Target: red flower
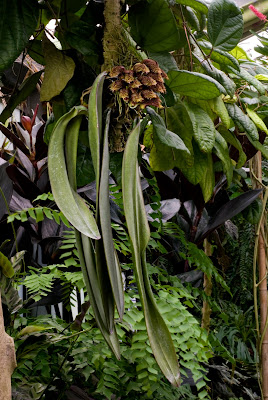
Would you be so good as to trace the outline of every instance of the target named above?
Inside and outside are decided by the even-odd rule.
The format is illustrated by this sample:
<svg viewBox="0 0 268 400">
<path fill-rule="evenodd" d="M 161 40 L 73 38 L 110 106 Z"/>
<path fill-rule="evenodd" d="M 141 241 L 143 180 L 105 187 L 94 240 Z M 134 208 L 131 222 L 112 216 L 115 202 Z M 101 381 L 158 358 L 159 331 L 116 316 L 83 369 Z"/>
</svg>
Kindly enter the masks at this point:
<svg viewBox="0 0 268 400">
<path fill-rule="evenodd" d="M 264 21 L 268 21 L 266 16 L 260 12 L 252 5 L 250 5 L 249 8 L 259 19 Z"/>
</svg>

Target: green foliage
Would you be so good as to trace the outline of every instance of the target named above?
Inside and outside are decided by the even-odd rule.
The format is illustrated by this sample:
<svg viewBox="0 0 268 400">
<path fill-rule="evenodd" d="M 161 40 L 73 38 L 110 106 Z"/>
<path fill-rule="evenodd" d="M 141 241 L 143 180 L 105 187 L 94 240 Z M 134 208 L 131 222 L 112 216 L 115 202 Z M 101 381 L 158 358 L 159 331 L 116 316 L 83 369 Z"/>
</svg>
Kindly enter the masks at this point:
<svg viewBox="0 0 268 400">
<path fill-rule="evenodd" d="M 12 64 L 24 49 L 27 43 L 29 38 L 33 33 L 37 25 L 39 12 L 38 6 L 34 0 L 19 1 L 15 0 L 10 1 L 2 0 L 0 7 L 0 11 L 3 16 L 0 26 L 0 30 L 1 34 L 0 39 L 1 44 L 0 51 L 1 51 L 0 68 L 1 73 Z"/>
</svg>

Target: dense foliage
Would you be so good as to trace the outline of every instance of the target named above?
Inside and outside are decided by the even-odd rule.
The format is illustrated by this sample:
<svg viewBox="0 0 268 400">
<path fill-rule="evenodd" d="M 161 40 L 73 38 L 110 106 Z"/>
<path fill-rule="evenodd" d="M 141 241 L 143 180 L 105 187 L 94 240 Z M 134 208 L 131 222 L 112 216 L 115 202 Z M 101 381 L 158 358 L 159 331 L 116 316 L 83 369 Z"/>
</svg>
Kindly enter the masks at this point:
<svg viewBox="0 0 268 400">
<path fill-rule="evenodd" d="M 18 399 L 129 399 L 260 399 L 260 334 L 255 322 L 256 306 L 256 285 L 253 277 L 255 228 L 265 207 L 260 200 L 251 161 L 258 150 L 268 159 L 266 133 L 268 69 L 264 58 L 255 63 L 239 46 L 243 31 L 242 12 L 232 0 L 131 0 L 127 1 L 67 0 L 3 0 L 1 4 L 0 57 L 1 89 L 4 107 L 0 117 L 0 131 L 6 136 L 1 148 L 0 169 L 0 215 L 1 219 L 0 284 L 7 332 L 14 337 L 18 365 L 13 375 L 13 398 Z M 263 163 L 263 183 L 267 182 L 267 164 Z M 13 112 L 20 109 L 21 117 L 16 123 Z M 263 55 L 268 43 L 262 38 Z M 71 314 L 76 304 L 78 316 Z M 56 316 L 50 316 L 53 305 Z M 50 29 L 52 19 L 56 28 Z M 24 292 L 23 302 L 19 290 Z"/>
</svg>

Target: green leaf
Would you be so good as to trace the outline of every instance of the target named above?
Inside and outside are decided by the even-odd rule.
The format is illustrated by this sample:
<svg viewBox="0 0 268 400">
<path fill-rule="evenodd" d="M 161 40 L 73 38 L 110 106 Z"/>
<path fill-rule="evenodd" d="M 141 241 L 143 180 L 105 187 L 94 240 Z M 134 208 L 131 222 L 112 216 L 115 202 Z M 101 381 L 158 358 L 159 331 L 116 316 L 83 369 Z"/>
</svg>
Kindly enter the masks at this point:
<svg viewBox="0 0 268 400">
<path fill-rule="evenodd" d="M 263 81 L 268 82 L 268 75 L 262 74 L 258 74 L 254 76 L 256 77 L 255 78 L 259 80 L 259 81 Z"/>
<path fill-rule="evenodd" d="M 109 331 L 111 327 L 109 322 L 107 323 L 105 305 L 102 294 L 102 290 L 96 268 L 96 253 L 91 240 L 86 236 L 76 230 L 75 233 L 76 243 L 79 255 L 79 259 L 87 291 L 97 324 L 104 338 L 118 359 L 120 359 L 120 350 L 115 328 L 113 323 L 113 331 L 111 334 Z M 68 162 L 67 168 L 71 187 L 74 192 L 76 189 L 76 170 L 77 154 L 76 150 L 78 141 L 80 124 L 81 124 L 81 120 L 77 119 L 72 119 L 71 123 L 69 123 L 66 134 L 66 138 L 65 149 Z"/>
<path fill-rule="evenodd" d="M 176 3 L 191 7 L 192 8 L 196 10 L 201 12 L 202 13 L 207 14 L 208 10 L 208 7 L 206 2 L 201 0 L 176 0 Z"/>
<path fill-rule="evenodd" d="M 161 69 L 162 69 L 166 72 L 170 71 L 171 70 L 178 70 L 178 67 L 173 55 L 168 52 L 148 52 L 148 57 L 157 61 Z"/>
<path fill-rule="evenodd" d="M 243 50 L 240 46 L 236 46 L 233 50 L 230 51 L 230 54 L 238 60 L 247 60 L 252 61 L 244 49 Z"/>
<path fill-rule="evenodd" d="M 243 113 L 243 111 L 235 104 L 226 104 L 226 107 L 230 116 L 234 122 L 240 124 L 248 135 L 250 136 L 252 140 L 257 141 L 259 140 L 259 137 L 257 129 L 255 125 L 247 115 Z"/>
<path fill-rule="evenodd" d="M 92 159 L 95 172 L 97 197 L 98 195 L 100 175 L 100 163 L 102 143 L 102 93 L 104 81 L 107 74 L 105 71 L 96 78 L 92 87 L 89 99 L 88 108 L 88 129 L 89 141 Z"/>
<path fill-rule="evenodd" d="M 89 148 L 85 146 L 85 145 L 78 142 L 77 163 L 77 171 L 76 169 L 77 177 L 77 183 L 78 187 L 81 187 L 95 180 L 95 174 L 90 152 Z"/>
<path fill-rule="evenodd" d="M 265 95 L 266 91 L 266 89 L 264 85 L 260 82 L 253 76 L 243 68 L 241 67 L 239 72 L 235 71 L 236 70 L 231 69 L 232 72 L 242 79 L 245 80 L 257 90 L 261 95 Z"/>
<path fill-rule="evenodd" d="M 243 19 L 242 14 L 240 8 L 236 5 L 234 1 L 230 0 L 213 0 L 210 4 L 207 19 L 207 30 L 210 42 L 211 42 L 214 48 L 225 51 L 229 51 L 233 49 L 239 42 L 241 38 L 243 31 Z"/>
<path fill-rule="evenodd" d="M 259 129 L 263 131 L 268 135 L 268 130 L 264 122 L 258 115 L 258 114 L 249 108 L 246 108 L 248 116 L 249 116 L 254 123 Z"/>
<path fill-rule="evenodd" d="M 202 108 L 195 104 L 188 102 L 190 103 L 184 103 L 187 109 L 192 122 L 193 130 L 194 137 L 201 151 L 207 153 L 211 152 L 215 142 L 215 130 L 213 122 L 208 115 Z"/>
<path fill-rule="evenodd" d="M 225 73 L 216 68 L 212 65 L 207 60 L 203 60 L 203 59 L 194 54 L 194 56 L 200 63 L 202 67 L 206 72 L 206 73 L 220 83 L 224 88 L 228 94 L 232 97 L 234 96 L 236 88 L 236 86 L 233 80 L 228 77 Z"/>
<path fill-rule="evenodd" d="M 35 73 L 29 77 L 23 82 L 15 93 L 10 97 L 7 105 L 4 109 L 0 115 L 0 122 L 5 123 L 8 118 L 12 115 L 12 113 L 16 107 L 28 97 L 35 89 L 38 82 L 43 71 L 38 71 L 40 72 Z"/>
<path fill-rule="evenodd" d="M 0 73 L 9 67 L 21 53 L 28 42 L 30 36 L 34 34 L 35 29 L 38 23 L 39 10 L 35 0 L 1 0 L 0 5 L 0 13 L 1 17 L 0 26 Z"/>
<path fill-rule="evenodd" d="M 146 247 L 150 238 L 150 232 L 144 205 L 139 175 L 138 168 L 137 157 L 140 129 L 139 123 L 129 136 L 124 153 L 122 172 L 122 183 L 124 210 L 130 239 L 132 248 L 133 267 L 145 318 L 148 335 L 152 350 L 158 364 L 167 379 L 175 386 L 179 386 L 179 369 L 178 362 L 171 336 L 166 325 L 157 308 L 155 300 L 150 286 L 147 269 L 146 260 Z"/>
<path fill-rule="evenodd" d="M 227 52 L 222 50 L 216 49 L 215 49 L 211 51 L 211 46 L 210 44 L 210 48 L 206 48 L 202 47 L 205 54 L 209 55 L 210 59 L 217 63 L 223 67 L 230 66 L 239 71 L 240 69 L 238 61 L 230 54 Z"/>
<path fill-rule="evenodd" d="M 212 197 L 215 185 L 215 176 L 214 172 L 212 155 L 211 154 L 207 154 L 207 167 L 204 175 L 199 184 L 202 190 L 203 197 L 205 202 L 208 202 L 210 199 Z"/>
<path fill-rule="evenodd" d="M 163 120 L 160 115 L 155 112 L 152 108 L 148 107 L 147 106 L 147 111 L 151 118 L 151 120 L 153 124 L 154 129 L 154 133 L 157 135 L 160 142 L 168 146 L 179 150 L 184 151 L 190 154 L 190 152 L 186 146 L 185 145 L 183 141 L 179 136 L 172 132 L 167 129 Z"/>
<path fill-rule="evenodd" d="M 193 145 L 194 157 L 194 161 L 193 165 L 189 168 L 185 166 L 180 168 L 183 174 L 187 179 L 188 181 L 194 185 L 195 185 L 201 182 L 204 178 L 206 173 L 207 173 L 208 163 L 209 162 L 208 158 L 208 154 L 201 152 L 194 140 Z"/>
<path fill-rule="evenodd" d="M 140 47 L 145 50 L 153 52 L 168 52 L 180 48 L 180 41 L 179 34 L 175 19 L 171 10 L 166 0 L 156 0 L 149 2 L 142 0 L 130 7 L 128 15 L 131 34 Z"/>
<path fill-rule="evenodd" d="M 222 85 L 214 79 L 206 75 L 200 73 L 181 70 L 182 71 L 171 71 L 168 73 L 169 79 L 167 85 L 173 92 L 178 94 L 205 100 L 214 98 L 219 96 L 221 93 L 226 94 L 226 92 Z"/>
<path fill-rule="evenodd" d="M 231 120 L 227 110 L 221 96 L 218 97 L 208 101 L 212 110 L 217 116 L 219 116 L 222 122 L 227 129 L 229 129 L 231 125 Z"/>
<path fill-rule="evenodd" d="M 0 253 L 0 271 L 1 269 L 3 273 L 7 278 L 11 278 L 13 277 L 15 273 L 11 263 L 9 259 L 1 252 Z"/>
<path fill-rule="evenodd" d="M 60 94 L 65 87 L 68 82 L 72 77 L 74 73 L 75 68 L 75 64 L 73 60 L 55 47 L 53 43 L 48 40 L 45 36 L 43 40 L 44 50 L 44 55 L 46 63 L 45 70 L 44 79 L 41 87 L 40 96 L 40 101 L 49 101 L 54 97 Z"/>
<path fill-rule="evenodd" d="M 231 132 L 227 129 L 221 125 L 217 128 L 218 130 L 225 140 L 237 149 L 239 153 L 239 156 L 237 162 L 236 168 L 238 169 L 244 166 L 245 163 L 247 159 L 246 155 L 243 150 L 242 146 L 240 142 L 237 138 L 234 133 Z"/>
<path fill-rule="evenodd" d="M 223 170 L 226 176 L 228 185 L 229 187 L 231 183 L 233 175 L 233 167 L 231 159 L 230 159 L 228 147 L 227 143 L 221 134 L 216 130 L 216 138 L 214 146 L 214 151 L 217 156 L 221 161 L 223 166 Z"/>
<path fill-rule="evenodd" d="M 96 43 L 90 38 L 95 31 L 95 26 L 81 20 L 76 21 L 78 22 L 73 23 L 69 29 L 65 34 L 65 38 L 69 45 L 77 50 L 85 56 L 98 56 L 98 48 Z"/>
<path fill-rule="evenodd" d="M 124 294 L 121 269 L 118 258 L 114 248 L 111 222 L 109 192 L 109 148 L 108 137 L 110 112 L 107 117 L 104 138 L 100 181 L 99 192 L 99 211 L 101 232 L 105 257 L 113 295 L 120 319 L 122 320 L 124 311 Z M 107 296 L 107 287 L 106 289 L 105 296 Z"/>
<path fill-rule="evenodd" d="M 257 199 L 247 207 L 242 213 L 244 218 L 253 225 L 258 224 L 260 218 L 262 213 L 262 203 L 260 199 Z"/>
<path fill-rule="evenodd" d="M 84 114 L 86 110 L 84 107 L 74 107 L 70 112 L 62 116 L 57 123 L 53 131 L 49 142 L 48 157 L 48 169 L 52 191 L 56 203 L 65 216 L 76 229 L 88 236 L 96 239 L 100 237 L 98 229 L 94 217 L 82 198 L 73 190 L 70 184 L 67 172 L 64 150 L 64 142 L 66 129 L 70 121 L 78 115 Z"/>
</svg>

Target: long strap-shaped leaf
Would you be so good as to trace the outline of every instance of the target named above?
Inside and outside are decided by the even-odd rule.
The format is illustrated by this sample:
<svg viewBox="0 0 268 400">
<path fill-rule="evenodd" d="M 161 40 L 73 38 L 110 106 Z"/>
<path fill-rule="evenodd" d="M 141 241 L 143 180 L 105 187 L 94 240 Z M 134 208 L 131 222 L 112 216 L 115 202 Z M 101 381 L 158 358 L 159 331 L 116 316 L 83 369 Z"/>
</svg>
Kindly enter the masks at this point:
<svg viewBox="0 0 268 400">
<path fill-rule="evenodd" d="M 98 196 L 100 176 L 100 163 L 102 151 L 103 134 L 102 125 L 102 120 L 103 116 L 102 109 L 102 97 L 104 80 L 107 73 L 103 72 L 96 78 L 92 86 L 89 99 L 88 108 L 89 126 L 88 124 L 89 137 L 89 141 L 92 159 L 95 172 L 96 184 L 97 198 Z"/>
<path fill-rule="evenodd" d="M 141 301 L 143 307 L 147 330 L 152 350 L 157 362 L 167 379 L 175 386 L 179 386 L 180 382 L 180 377 L 178 361 L 172 339 L 167 327 L 158 309 L 151 289 L 147 272 L 146 259 L 145 251 L 150 237 L 150 232 L 145 210 L 139 176 L 137 157 L 140 129 L 139 123 L 131 133 L 128 139 L 124 153 L 122 171 L 122 183 L 124 208 L 127 225 L 132 247 L 133 267 Z"/>
<path fill-rule="evenodd" d="M 102 162 L 100 183 L 99 190 L 99 209 L 100 229 L 102 237 L 104 250 L 105 258 L 113 295 L 120 319 L 123 319 L 124 307 L 124 295 L 122 278 L 120 265 L 114 248 L 111 224 L 109 193 L 109 156 L 108 137 L 109 127 L 110 111 L 107 116 L 103 144 Z"/>
<path fill-rule="evenodd" d="M 91 212 L 83 200 L 72 188 L 69 181 L 66 166 L 64 150 L 64 140 L 68 123 L 75 117 L 80 114 L 85 114 L 85 107 L 75 107 L 70 111 L 59 119 L 52 133 L 49 144 L 48 155 L 48 170 L 52 191 L 56 202 L 59 208 L 74 227 L 87 236 L 98 240 L 100 237 L 99 231 L 95 220 Z"/>
<path fill-rule="evenodd" d="M 110 326 L 113 319 L 114 311 L 111 307 L 112 302 L 111 300 L 113 295 L 120 318 L 122 319 L 124 308 L 124 299 L 123 286 L 120 267 L 114 247 L 112 235 L 109 196 L 109 157 L 108 136 L 111 110 L 107 112 L 105 127 L 103 134 L 102 119 L 103 119 L 102 102 L 103 86 L 106 74 L 104 71 L 95 80 L 92 87 L 89 99 L 88 107 L 89 123 L 89 140 L 91 153 L 95 172 L 97 197 L 96 206 L 96 217 L 101 233 L 102 239 L 102 243 L 98 242 L 95 247 L 96 251 L 96 264 L 97 272 L 102 289 L 103 303 L 106 304 L 105 308 L 107 316 L 107 321 Z"/>
<path fill-rule="evenodd" d="M 120 358 L 120 352 L 118 339 L 114 327 L 114 321 L 112 318 L 112 327 L 107 325 L 106 314 L 101 293 L 100 283 L 96 271 L 96 256 L 91 239 L 76 230 L 76 239 L 80 262 L 90 301 L 95 317 L 97 323 L 106 341 L 118 359 Z M 66 159 L 68 160 L 67 167 L 70 184 L 73 190 L 76 191 L 76 173 L 77 151 L 78 138 L 81 119 L 75 118 L 68 124 L 66 132 L 66 140 L 65 147 Z M 113 333 L 109 334 L 111 330 Z"/>
</svg>

